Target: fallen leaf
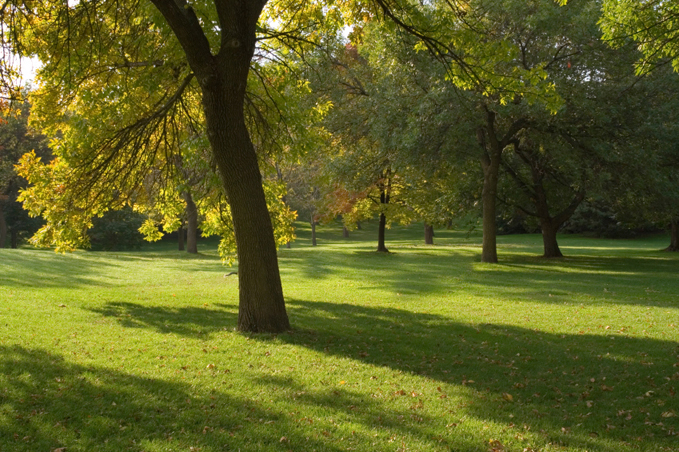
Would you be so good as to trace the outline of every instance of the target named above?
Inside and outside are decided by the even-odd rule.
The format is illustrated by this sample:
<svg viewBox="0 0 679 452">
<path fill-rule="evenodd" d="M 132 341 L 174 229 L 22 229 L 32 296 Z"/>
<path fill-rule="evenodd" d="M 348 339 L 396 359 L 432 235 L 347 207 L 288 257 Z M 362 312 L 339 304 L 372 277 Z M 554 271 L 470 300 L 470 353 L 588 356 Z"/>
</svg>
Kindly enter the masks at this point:
<svg viewBox="0 0 679 452">
<path fill-rule="evenodd" d="M 661 414 L 662 417 L 665 418 L 675 417 L 677 416 L 674 412 L 670 411 L 666 411 Z"/>
<path fill-rule="evenodd" d="M 511 394 L 507 393 L 503 393 L 502 398 L 503 396 L 503 399 L 509 402 L 513 402 L 513 396 Z"/>
</svg>

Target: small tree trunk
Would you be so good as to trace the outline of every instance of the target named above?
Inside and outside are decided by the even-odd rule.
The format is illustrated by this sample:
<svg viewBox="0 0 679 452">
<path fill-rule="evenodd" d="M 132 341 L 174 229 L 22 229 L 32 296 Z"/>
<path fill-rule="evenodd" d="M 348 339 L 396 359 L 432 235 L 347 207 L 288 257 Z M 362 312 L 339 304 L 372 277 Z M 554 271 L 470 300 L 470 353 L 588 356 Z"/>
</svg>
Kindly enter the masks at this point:
<svg viewBox="0 0 679 452">
<path fill-rule="evenodd" d="M 7 230 L 7 226 L 4 214 L 3 205 L 3 204 L 0 200 L 0 248 L 5 248 L 6 246 Z"/>
<path fill-rule="evenodd" d="M 191 194 L 188 192 L 184 192 L 184 198 L 186 203 L 187 223 L 187 253 L 197 254 L 198 216 L 197 206 L 193 200 Z"/>
<path fill-rule="evenodd" d="M 312 246 L 317 246 L 316 231 L 316 222 L 314 218 L 314 216 L 312 213 L 310 220 L 311 229 L 312 237 Z"/>
<path fill-rule="evenodd" d="M 556 237 L 558 226 L 554 225 L 552 221 L 543 220 L 541 221 L 541 225 L 543 240 L 544 252 L 543 257 L 548 258 L 556 258 L 563 257 L 558 245 Z"/>
<path fill-rule="evenodd" d="M 499 165 L 490 164 L 484 166 L 484 180 L 482 196 L 483 227 L 482 252 L 481 261 L 487 263 L 498 263 L 497 253 L 496 236 L 497 231 L 496 220 L 496 201 Z"/>
<path fill-rule="evenodd" d="M 362 227 L 360 221 L 358 221 L 356 222 L 357 230 L 362 230 Z"/>
<path fill-rule="evenodd" d="M 344 238 L 348 238 L 349 236 L 349 230 L 345 227 L 347 226 L 343 226 L 343 236 Z"/>
<path fill-rule="evenodd" d="M 183 225 L 183 221 L 182 221 L 177 232 L 178 232 L 178 250 L 180 251 L 184 251 L 185 249 L 185 244 L 184 239 L 185 241 L 185 235 Z"/>
<path fill-rule="evenodd" d="M 665 249 L 667 251 L 679 251 L 679 219 L 675 219 L 671 221 L 670 236 L 670 246 Z"/>
<path fill-rule="evenodd" d="M 434 237 L 434 230 L 433 226 L 426 223 L 424 224 L 425 240 L 425 244 L 429 245 L 433 245 L 434 243 L 433 239 Z"/>
<path fill-rule="evenodd" d="M 385 213 L 381 213 L 379 218 L 378 237 L 378 243 L 377 252 L 382 252 L 387 253 L 390 251 L 386 248 L 385 241 L 386 219 Z"/>
<path fill-rule="evenodd" d="M 389 252 L 385 244 L 386 218 L 386 215 L 382 212 L 379 217 L 378 236 L 378 243 L 377 252 L 382 252 L 387 253 Z M 389 203 L 390 197 L 388 191 L 390 186 L 386 186 L 382 191 L 380 195 L 380 204 L 385 205 Z"/>
<path fill-rule="evenodd" d="M 291 247 L 291 243 L 289 240 L 286 244 L 286 248 L 290 249 Z"/>
<path fill-rule="evenodd" d="M 17 249 L 18 247 L 18 231 L 12 230 L 11 233 L 11 248 L 13 249 Z"/>
</svg>

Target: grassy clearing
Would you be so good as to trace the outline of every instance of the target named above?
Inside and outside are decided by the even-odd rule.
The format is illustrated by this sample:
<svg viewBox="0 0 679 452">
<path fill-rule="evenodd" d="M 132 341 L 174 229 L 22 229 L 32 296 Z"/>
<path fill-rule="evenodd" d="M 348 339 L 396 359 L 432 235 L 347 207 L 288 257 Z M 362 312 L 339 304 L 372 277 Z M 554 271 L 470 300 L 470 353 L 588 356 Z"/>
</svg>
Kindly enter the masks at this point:
<svg viewBox="0 0 679 452">
<path fill-rule="evenodd" d="M 237 278 L 218 262 L 214 242 L 204 242 L 195 257 L 176 252 L 173 245 L 156 245 L 139 252 L 113 253 L 79 252 L 65 256 L 39 250 L 0 250 L 0 451 L 51 451 L 65 446 L 67 451 L 417 451 L 679 451 L 679 311 L 678 256 L 657 251 L 666 245 L 666 237 L 629 241 L 608 241 L 565 236 L 559 240 L 566 259 L 546 261 L 535 256 L 541 252 L 538 235 L 500 237 L 500 265 L 480 264 L 480 237 L 438 230 L 435 246 L 424 247 L 420 225 L 387 231 L 391 255 L 373 254 L 375 233 L 370 224 L 343 240 L 339 228 L 321 228 L 318 248 L 309 247 L 309 231 L 302 225 L 294 247 L 280 250 L 281 273 L 294 332 L 273 337 L 244 335 L 233 332 L 237 311 Z"/>
</svg>

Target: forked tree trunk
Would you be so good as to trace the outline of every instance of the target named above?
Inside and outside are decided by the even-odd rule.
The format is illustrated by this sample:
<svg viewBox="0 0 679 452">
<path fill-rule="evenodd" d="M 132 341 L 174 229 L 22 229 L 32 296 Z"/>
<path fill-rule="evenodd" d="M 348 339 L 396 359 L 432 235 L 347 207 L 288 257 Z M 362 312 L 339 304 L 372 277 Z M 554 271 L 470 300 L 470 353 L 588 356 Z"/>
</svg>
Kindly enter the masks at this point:
<svg viewBox="0 0 679 452">
<path fill-rule="evenodd" d="M 312 242 L 312 246 L 317 246 L 316 229 L 316 222 L 313 214 L 311 214 L 310 221 L 311 228 Z"/>
<path fill-rule="evenodd" d="M 0 200 L 0 248 L 5 248 L 6 246 L 7 230 L 7 226 L 4 213 L 2 200 L 1 202 Z"/>
<path fill-rule="evenodd" d="M 178 250 L 180 251 L 184 251 L 185 249 L 185 232 L 183 226 L 183 220 L 178 229 Z"/>
<path fill-rule="evenodd" d="M 197 207 L 190 193 L 185 191 L 184 195 L 184 199 L 186 203 L 187 223 L 187 252 L 193 254 L 197 254 L 198 224 L 198 214 Z"/>
<path fill-rule="evenodd" d="M 266 2 L 241 0 L 230 2 L 215 2 L 221 37 L 218 54 L 214 55 L 201 22 L 187 1 L 151 0 L 172 29 L 200 86 L 208 140 L 230 205 L 237 247 L 239 288 L 239 301 L 238 330 L 249 332 L 282 332 L 290 329 L 284 302 L 272 225 L 266 203 L 257 157 L 245 123 L 244 112 L 245 94 L 251 60 L 255 50 L 257 21 Z M 210 28 L 209 33 L 214 33 L 216 29 Z"/>
<path fill-rule="evenodd" d="M 544 252 L 543 257 L 548 258 L 554 258 L 563 257 L 558 245 L 556 237 L 557 231 L 559 226 L 555 226 L 552 221 L 541 220 L 541 226 L 543 241 Z"/>
<path fill-rule="evenodd" d="M 679 251 L 679 219 L 675 219 L 671 221 L 670 234 L 670 246 L 665 249 L 667 251 L 672 251 L 674 252 Z"/>
<path fill-rule="evenodd" d="M 498 136 L 495 123 L 496 113 L 484 107 L 486 115 L 486 125 L 477 129 L 477 139 L 483 151 L 481 162 L 484 175 L 484 179 L 482 195 L 483 229 L 482 254 L 481 259 L 484 263 L 498 263 L 496 237 L 497 233 L 496 218 L 496 205 L 500 165 L 503 150 L 515 139 L 517 134 L 526 126 L 526 120 L 521 118 L 513 122 L 508 128 L 503 137 Z"/>
<path fill-rule="evenodd" d="M 426 223 L 424 224 L 425 244 L 428 245 L 433 245 L 434 243 L 433 239 L 434 237 L 434 230 L 433 226 Z"/>
<path fill-rule="evenodd" d="M 349 231 L 346 226 L 343 226 L 343 236 L 344 238 L 348 238 L 349 236 Z"/>
</svg>

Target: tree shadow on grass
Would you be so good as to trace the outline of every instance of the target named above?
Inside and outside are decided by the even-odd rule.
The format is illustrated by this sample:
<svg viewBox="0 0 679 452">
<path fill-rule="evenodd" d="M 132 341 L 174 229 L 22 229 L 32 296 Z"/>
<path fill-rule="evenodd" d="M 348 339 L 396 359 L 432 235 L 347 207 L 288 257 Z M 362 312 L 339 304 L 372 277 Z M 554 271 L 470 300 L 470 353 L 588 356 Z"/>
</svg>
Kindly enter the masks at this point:
<svg viewBox="0 0 679 452">
<path fill-rule="evenodd" d="M 57 254 L 50 250 L 0 250 L 0 286 L 24 288 L 28 287 L 53 288 L 87 286 L 95 285 L 103 288 L 108 285 L 98 277 L 103 269 L 113 267 L 111 260 L 106 260 L 85 258 L 84 254 L 72 255 L 65 255 Z"/>
<path fill-rule="evenodd" d="M 617 335 L 559 335 L 513 326 L 487 324 L 477 325 L 461 324 L 433 315 L 414 313 L 397 309 L 380 309 L 344 304 L 289 300 L 290 315 L 299 330 L 293 334 L 278 336 L 282 340 L 334 356 L 349 358 L 373 365 L 411 373 L 455 385 L 473 388 L 469 403 L 462 411 L 476 418 L 514 425 L 527 425 L 534 431 L 541 431 L 546 442 L 593 450 L 621 450 L 625 441 L 644 450 L 676 450 L 679 404 L 675 394 L 679 386 L 679 370 L 675 366 L 679 352 L 679 342 Z"/>
<path fill-rule="evenodd" d="M 128 302 L 108 302 L 104 307 L 91 309 L 91 311 L 106 317 L 115 318 L 121 326 L 128 328 L 150 329 L 163 334 L 171 333 L 183 336 L 194 337 L 205 337 L 218 331 L 227 330 L 233 330 L 236 324 L 237 316 L 237 307 L 228 305 L 219 305 L 215 307 L 176 307 L 150 306 Z"/>
<path fill-rule="evenodd" d="M 386 289 L 399 294 L 453 295 L 457 292 L 468 293 L 470 286 L 477 286 L 479 294 L 487 293 L 497 298 L 522 299 L 549 304 L 566 302 L 577 296 L 595 297 L 590 303 L 611 303 L 678 308 L 675 297 L 679 295 L 679 289 L 676 283 L 676 269 L 679 262 L 675 259 L 654 259 L 639 257 L 610 257 L 575 256 L 556 261 L 548 260 L 535 256 L 515 255 L 505 256 L 500 264 L 479 264 L 466 251 L 452 250 L 448 253 L 431 255 L 421 252 L 398 252 L 390 255 L 364 252 L 352 259 L 346 256 L 337 257 L 324 272 L 325 277 L 329 277 L 333 268 L 339 275 L 343 266 L 351 266 L 352 275 L 345 280 L 356 285 L 356 290 Z M 295 264 L 313 266 L 313 255 L 307 254 L 308 261 L 301 258 Z"/>
<path fill-rule="evenodd" d="M 280 341 L 324 354 L 445 383 L 454 392 L 448 412 L 451 418 L 469 417 L 503 425 L 518 436 L 528 431 L 538 434 L 542 443 L 568 446 L 590 451 L 651 450 L 676 450 L 679 407 L 676 396 L 679 385 L 679 370 L 675 366 L 679 352 L 679 342 L 619 335 L 558 335 L 532 329 L 498 324 L 463 324 L 440 316 L 403 310 L 288 299 L 288 307 L 295 331 L 276 336 Z M 424 416 L 416 425 L 405 423 L 400 418 L 412 416 L 415 411 L 387 412 L 375 421 L 373 401 L 348 389 L 308 392 L 291 379 L 269 376 L 264 378 L 272 387 L 284 389 L 308 406 L 331 407 L 351 422 L 378 424 L 422 438 L 429 438 L 446 425 L 446 420 Z M 210 333 L 234 323 L 233 307 L 221 305 L 219 310 L 183 311 L 158 307 L 148 308 L 128 303 L 111 306 L 100 313 L 107 315 L 129 314 L 129 326 L 185 335 Z M 460 449 L 461 438 L 456 450 L 478 450 L 471 442 Z M 273 336 L 257 335 L 256 340 L 271 341 Z M 332 450 L 324 446 L 318 450 Z"/>
<path fill-rule="evenodd" d="M 591 300 L 589 304 L 605 303 L 610 304 L 653 306 L 678 309 L 679 305 L 676 301 L 679 289 L 676 283 L 676 269 L 679 262 L 675 259 L 652 259 L 645 257 L 608 257 L 576 256 L 567 258 L 561 261 L 547 261 L 541 258 L 516 256 L 496 266 L 477 267 L 466 279 L 501 297 L 527 297 L 533 300 L 546 303 L 561 303 L 568 300 L 551 295 L 567 295 L 569 300 L 578 295 L 594 296 L 597 300 Z"/>
<path fill-rule="evenodd" d="M 298 428 L 296 416 L 274 411 L 267 407 L 264 400 L 249 399 L 227 389 L 201 388 L 189 383 L 139 376 L 112 369 L 74 364 L 45 350 L 0 346 L 0 450 L 18 452 L 49 451 L 64 447 L 69 451 L 101 451 L 198 450 L 205 452 L 236 450 L 267 451 L 303 450 L 338 451 L 343 449 L 320 435 L 310 435 Z M 226 377 L 215 370 L 212 376 L 217 387 Z"/>
</svg>

